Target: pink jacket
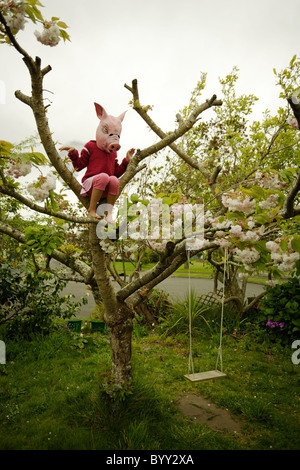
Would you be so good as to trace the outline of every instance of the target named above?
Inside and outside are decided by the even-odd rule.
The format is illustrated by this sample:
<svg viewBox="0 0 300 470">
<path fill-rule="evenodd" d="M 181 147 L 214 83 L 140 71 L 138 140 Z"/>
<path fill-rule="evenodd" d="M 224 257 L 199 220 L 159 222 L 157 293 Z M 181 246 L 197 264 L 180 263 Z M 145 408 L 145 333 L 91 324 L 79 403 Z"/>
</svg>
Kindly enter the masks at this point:
<svg viewBox="0 0 300 470">
<path fill-rule="evenodd" d="M 72 160 L 73 166 L 78 172 L 86 167 L 87 167 L 86 172 L 82 179 L 83 182 L 90 177 L 104 172 L 110 176 L 115 176 L 118 178 L 125 172 L 129 162 L 124 158 L 121 164 L 118 163 L 117 158 L 117 152 L 107 153 L 97 147 L 95 140 L 90 140 L 82 150 L 80 156 L 76 149 L 72 154 L 69 154 L 69 158 Z"/>
</svg>

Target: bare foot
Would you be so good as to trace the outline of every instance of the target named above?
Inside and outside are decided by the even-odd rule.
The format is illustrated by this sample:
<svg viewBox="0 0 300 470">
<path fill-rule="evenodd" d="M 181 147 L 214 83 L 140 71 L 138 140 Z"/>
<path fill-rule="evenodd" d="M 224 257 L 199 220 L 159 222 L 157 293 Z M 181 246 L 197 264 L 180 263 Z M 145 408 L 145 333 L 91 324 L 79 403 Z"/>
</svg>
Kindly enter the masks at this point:
<svg viewBox="0 0 300 470">
<path fill-rule="evenodd" d="M 88 212 L 89 217 L 93 217 L 98 219 L 102 219 L 102 217 L 101 217 L 98 215 L 97 215 L 96 211 L 90 210 Z"/>
</svg>

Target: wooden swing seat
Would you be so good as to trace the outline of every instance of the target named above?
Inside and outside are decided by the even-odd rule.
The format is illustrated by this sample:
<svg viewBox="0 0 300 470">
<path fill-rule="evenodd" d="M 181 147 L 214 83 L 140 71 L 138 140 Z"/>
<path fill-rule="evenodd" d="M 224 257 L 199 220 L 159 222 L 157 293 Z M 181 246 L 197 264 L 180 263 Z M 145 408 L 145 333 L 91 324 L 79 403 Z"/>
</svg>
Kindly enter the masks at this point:
<svg viewBox="0 0 300 470">
<path fill-rule="evenodd" d="M 209 371 L 198 373 L 184 375 L 184 377 L 192 382 L 197 382 L 209 380 L 213 379 L 226 377 L 226 374 L 218 370 L 213 370 Z"/>
</svg>

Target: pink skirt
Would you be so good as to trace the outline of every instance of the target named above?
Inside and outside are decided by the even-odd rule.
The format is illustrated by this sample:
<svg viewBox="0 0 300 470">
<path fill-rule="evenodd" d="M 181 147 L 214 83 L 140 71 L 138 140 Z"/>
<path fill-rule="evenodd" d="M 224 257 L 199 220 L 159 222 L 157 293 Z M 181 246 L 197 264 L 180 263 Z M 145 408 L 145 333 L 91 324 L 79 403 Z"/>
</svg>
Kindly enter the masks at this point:
<svg viewBox="0 0 300 470">
<path fill-rule="evenodd" d="M 94 176 L 88 178 L 83 182 L 82 187 L 80 194 L 83 196 L 89 196 L 91 192 L 92 187 L 92 183 Z"/>
</svg>

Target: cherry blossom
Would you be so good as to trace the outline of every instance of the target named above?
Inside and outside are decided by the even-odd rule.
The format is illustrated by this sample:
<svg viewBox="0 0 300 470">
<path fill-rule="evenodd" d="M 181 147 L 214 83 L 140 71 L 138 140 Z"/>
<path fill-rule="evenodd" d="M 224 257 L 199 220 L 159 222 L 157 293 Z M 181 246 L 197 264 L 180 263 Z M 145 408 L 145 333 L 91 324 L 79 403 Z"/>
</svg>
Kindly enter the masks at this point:
<svg viewBox="0 0 300 470">
<path fill-rule="evenodd" d="M 252 248 L 247 248 L 242 250 L 237 248 L 236 250 L 235 248 L 235 257 L 241 262 L 245 265 L 251 264 L 255 262 L 260 258 L 260 254 L 259 253 L 255 248 L 251 247 Z"/>
<path fill-rule="evenodd" d="M 266 200 L 262 201 L 259 202 L 259 207 L 263 209 L 264 210 L 268 210 L 268 209 L 276 207 L 278 205 L 278 201 L 279 194 L 271 194 Z"/>
<path fill-rule="evenodd" d="M 17 179 L 18 178 L 22 176 L 25 176 L 31 172 L 31 168 L 32 166 L 30 161 L 25 162 L 20 159 L 15 159 L 17 160 L 10 159 L 11 168 L 7 171 L 10 175 Z"/>
<path fill-rule="evenodd" d="M 297 128 L 297 129 L 299 128 L 297 119 L 291 116 L 288 116 L 287 121 L 288 124 L 293 128 Z"/>
<path fill-rule="evenodd" d="M 290 240 L 287 241 L 286 252 L 280 247 L 281 240 L 279 239 L 275 241 L 268 241 L 266 244 L 266 248 L 271 251 L 271 257 L 272 261 L 279 265 L 280 270 L 284 272 L 292 272 L 295 268 L 296 261 L 300 258 L 300 254 L 292 249 Z"/>
<path fill-rule="evenodd" d="M 255 174 L 255 178 L 258 185 L 258 186 L 262 187 L 266 189 L 281 189 L 286 186 L 286 182 L 284 181 L 280 181 L 279 178 L 278 173 L 279 172 L 275 171 L 268 173 L 264 173 L 259 170 Z"/>
<path fill-rule="evenodd" d="M 233 236 L 240 237 L 242 234 L 242 227 L 239 225 L 235 225 L 231 227 L 230 231 Z"/>
<path fill-rule="evenodd" d="M 32 183 L 27 186 L 27 189 L 29 193 L 33 196 L 35 200 L 40 201 L 42 201 L 49 197 L 49 193 L 50 191 L 55 189 L 56 187 L 56 177 L 52 174 L 54 173 L 49 173 L 46 177 L 42 176 L 39 177 L 37 183 Z"/>
<path fill-rule="evenodd" d="M 222 202 L 224 206 L 228 208 L 228 210 L 234 212 L 236 211 L 243 212 L 248 215 L 253 212 L 255 205 L 255 199 L 250 199 L 249 195 L 245 197 L 242 193 L 242 192 L 237 193 L 237 194 L 232 191 L 227 194 L 222 196 Z"/>
<path fill-rule="evenodd" d="M 45 22 L 44 24 L 44 28 L 42 32 L 36 31 L 34 33 L 38 41 L 45 45 L 48 45 L 52 47 L 57 45 L 59 42 L 61 38 L 60 37 L 60 30 L 58 26 L 54 23 L 50 22 Z"/>
<path fill-rule="evenodd" d="M 223 238 L 217 239 L 219 238 L 215 239 L 215 243 L 219 246 L 223 248 L 227 248 L 231 247 L 232 244 L 231 241 L 225 238 Z"/>
<path fill-rule="evenodd" d="M 16 34 L 19 30 L 23 30 L 26 22 L 25 15 L 26 11 L 26 7 L 23 2 L 9 1 L 0 1 L 0 7 L 4 13 L 4 17 L 9 28 Z"/>
</svg>

